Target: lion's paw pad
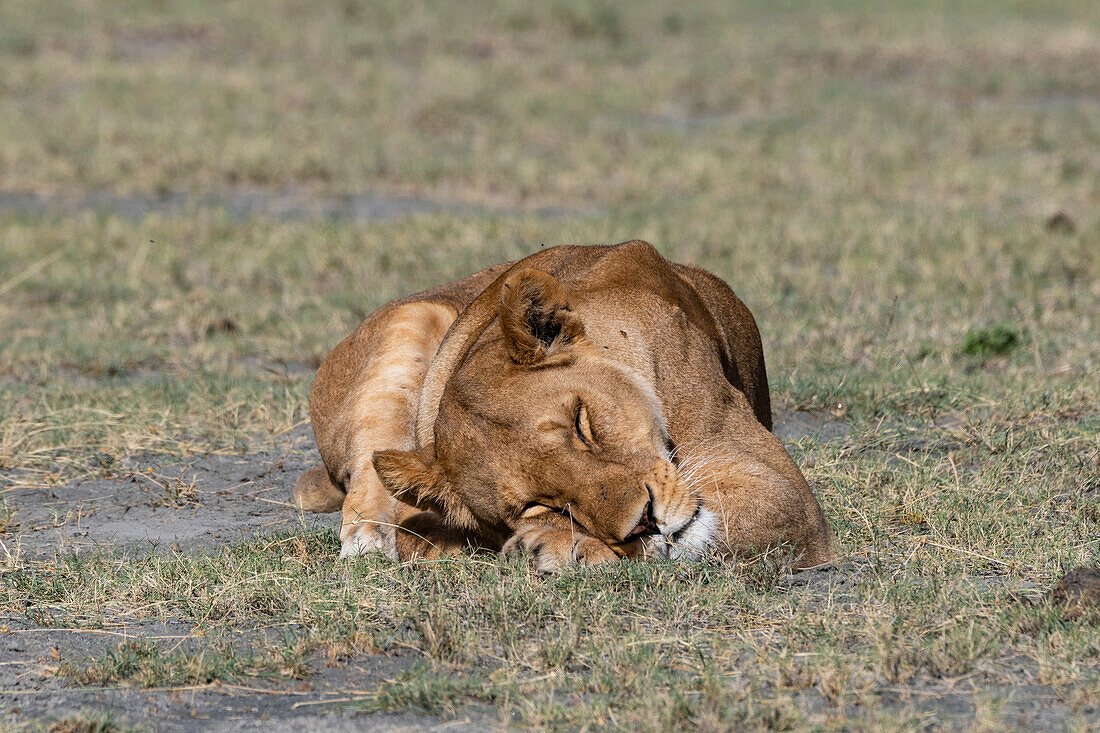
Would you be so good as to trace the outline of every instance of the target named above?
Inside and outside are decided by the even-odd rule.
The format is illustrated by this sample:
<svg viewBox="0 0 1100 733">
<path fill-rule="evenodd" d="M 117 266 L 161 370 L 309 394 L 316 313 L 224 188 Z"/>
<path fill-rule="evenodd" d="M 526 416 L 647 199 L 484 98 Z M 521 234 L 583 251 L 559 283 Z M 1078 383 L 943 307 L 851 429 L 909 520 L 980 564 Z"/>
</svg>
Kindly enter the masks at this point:
<svg viewBox="0 0 1100 733">
<path fill-rule="evenodd" d="M 339 559 L 348 559 L 377 552 L 396 560 L 397 554 L 395 540 L 392 533 L 387 533 L 374 528 L 360 527 L 353 530 L 342 542 Z"/>
</svg>

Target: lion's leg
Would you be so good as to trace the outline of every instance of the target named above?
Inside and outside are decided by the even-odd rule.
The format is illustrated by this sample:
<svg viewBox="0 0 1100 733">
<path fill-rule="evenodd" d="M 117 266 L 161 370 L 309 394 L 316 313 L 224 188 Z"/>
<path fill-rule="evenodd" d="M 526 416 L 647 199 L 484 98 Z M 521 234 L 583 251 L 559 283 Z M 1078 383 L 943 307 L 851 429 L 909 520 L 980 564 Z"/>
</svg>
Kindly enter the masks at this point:
<svg viewBox="0 0 1100 733">
<path fill-rule="evenodd" d="M 305 511 L 320 513 L 329 513 L 339 511 L 343 504 L 345 497 L 344 490 L 333 484 L 324 466 L 316 466 L 305 471 L 298 479 L 293 490 L 293 503 L 299 508 Z"/>
<path fill-rule="evenodd" d="M 709 521 L 700 523 L 678 540 L 681 546 L 671 548 L 670 556 L 694 556 L 710 546 L 738 557 L 782 546 L 788 547 L 795 553 L 794 568 L 803 568 L 826 563 L 835 558 L 832 535 L 815 496 L 777 439 L 768 434 L 755 441 L 743 434 L 743 441 L 718 440 L 702 441 L 697 449 L 685 451 L 680 470 L 689 478 L 692 491 L 702 497 Z M 748 450 L 743 443 L 757 443 Z"/>
<path fill-rule="evenodd" d="M 456 553 L 470 547 L 478 547 L 470 535 L 445 523 L 439 515 L 431 511 L 419 511 L 411 507 L 398 522 L 396 541 L 398 554 L 401 559 L 421 558 L 434 559 L 446 554 Z"/>
<path fill-rule="evenodd" d="M 720 550 L 738 556 L 745 556 L 775 548 L 785 547 L 792 553 L 793 568 L 804 568 L 816 566 L 835 559 L 830 530 L 823 521 L 815 497 L 782 477 L 763 478 L 750 474 L 721 479 L 715 509 L 718 517 L 716 543 Z"/>
<path fill-rule="evenodd" d="M 395 539 L 395 505 L 393 499 L 386 494 L 370 466 L 363 466 L 357 473 L 356 480 L 349 484 L 350 489 L 343 506 L 340 534 L 341 544 L 340 559 L 347 558 L 378 551 L 394 559 L 398 558 Z"/>
<path fill-rule="evenodd" d="M 420 386 L 437 348 L 455 315 L 454 309 L 431 302 L 414 302 L 392 309 L 378 324 L 358 385 L 347 402 L 342 429 L 347 448 L 347 495 L 344 501 L 340 534 L 342 559 L 377 550 L 396 559 L 395 525 L 402 517 L 396 515 L 397 504 L 378 479 L 371 459 L 375 451 L 387 449 L 411 450 L 414 446 L 414 423 Z"/>
<path fill-rule="evenodd" d="M 528 554 L 538 572 L 545 575 L 559 573 L 565 566 L 577 564 L 592 564 L 619 560 L 623 557 L 606 544 L 588 535 L 575 526 L 569 517 L 553 512 L 548 512 L 520 521 L 516 526 L 514 535 L 506 542 L 501 551 L 503 555 Z"/>
</svg>

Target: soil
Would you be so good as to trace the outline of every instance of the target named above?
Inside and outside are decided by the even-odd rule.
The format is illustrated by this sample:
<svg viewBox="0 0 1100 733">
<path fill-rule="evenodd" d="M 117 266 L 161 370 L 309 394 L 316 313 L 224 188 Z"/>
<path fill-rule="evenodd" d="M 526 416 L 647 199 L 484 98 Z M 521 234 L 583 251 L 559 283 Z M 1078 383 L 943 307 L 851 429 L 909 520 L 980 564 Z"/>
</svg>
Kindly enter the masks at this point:
<svg viewBox="0 0 1100 733">
<path fill-rule="evenodd" d="M 105 647 L 126 637 L 159 640 L 169 644 L 191 631 L 186 624 L 128 624 L 115 630 L 91 632 L 38 628 L 16 618 L 0 619 L 11 630 L 0 638 L 0 727 L 34 718 L 43 722 L 109 715 L 119 724 L 163 731 L 299 731 L 304 730 L 355 731 L 485 730 L 500 724 L 493 710 L 469 709 L 447 721 L 413 712 L 361 714 L 347 707 L 348 690 L 369 690 L 394 677 L 418 660 L 414 657 L 362 656 L 341 667 L 328 667 L 320 658 L 311 665 L 313 673 L 307 681 L 276 682 L 250 681 L 240 684 L 219 683 L 163 689 L 79 687 L 55 675 L 58 659 L 77 660 L 101 656 Z"/>
<path fill-rule="evenodd" d="M 1064 608 L 1068 617 L 1075 618 L 1083 617 L 1092 614 L 1100 614 L 1100 568 L 1078 567 L 1070 571 L 1064 575 L 1050 593 L 1050 601 Z"/>
<path fill-rule="evenodd" d="M 7 540 L 9 552 L 21 552 L 27 559 L 50 558 L 58 551 L 79 553 L 107 547 L 137 554 L 161 551 L 191 552 L 222 546 L 256 532 L 271 533 L 295 528 L 304 522 L 308 528 L 333 525 L 333 518 L 322 515 L 301 515 L 288 504 L 290 488 L 303 470 L 319 462 L 308 426 L 301 426 L 289 435 L 281 450 L 250 453 L 210 453 L 191 456 L 166 465 L 163 455 L 140 455 L 125 460 L 121 471 L 109 470 L 120 477 L 82 481 L 49 489 L 15 489 L 6 494 L 8 506 L 16 510 L 17 534 L 13 545 Z"/>
</svg>

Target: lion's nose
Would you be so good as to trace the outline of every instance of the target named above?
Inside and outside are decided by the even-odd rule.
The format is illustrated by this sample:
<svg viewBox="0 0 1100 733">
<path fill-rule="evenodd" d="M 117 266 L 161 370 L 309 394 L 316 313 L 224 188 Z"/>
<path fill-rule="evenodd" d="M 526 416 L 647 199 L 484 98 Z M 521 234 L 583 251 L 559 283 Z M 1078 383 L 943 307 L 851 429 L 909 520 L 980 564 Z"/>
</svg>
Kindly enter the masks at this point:
<svg viewBox="0 0 1100 733">
<path fill-rule="evenodd" d="M 649 499 L 643 509 L 638 523 L 633 530 L 629 533 L 628 537 L 633 537 L 642 535 L 655 534 L 659 532 L 657 522 L 654 514 L 652 489 L 646 484 L 646 488 L 649 495 Z"/>
</svg>

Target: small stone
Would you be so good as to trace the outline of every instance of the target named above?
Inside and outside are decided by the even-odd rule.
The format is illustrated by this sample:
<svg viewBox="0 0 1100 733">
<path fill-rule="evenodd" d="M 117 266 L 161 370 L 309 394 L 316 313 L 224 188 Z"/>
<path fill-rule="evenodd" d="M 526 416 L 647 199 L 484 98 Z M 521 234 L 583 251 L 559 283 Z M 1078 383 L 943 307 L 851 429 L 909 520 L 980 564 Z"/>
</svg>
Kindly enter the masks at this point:
<svg viewBox="0 0 1100 733">
<path fill-rule="evenodd" d="M 236 334 L 240 332 L 240 328 L 236 322 L 230 317 L 222 317 L 208 324 L 206 328 L 206 335 L 211 336 L 217 334 Z"/>
<path fill-rule="evenodd" d="M 1074 221 L 1068 214 L 1063 211 L 1058 211 L 1047 219 L 1045 226 L 1047 231 L 1053 233 L 1071 234 L 1076 231 L 1077 227 Z"/>
<path fill-rule="evenodd" d="M 1049 597 L 1052 603 L 1063 608 L 1067 618 L 1076 619 L 1090 612 L 1100 613 L 1100 568 L 1092 567 L 1078 567 L 1065 574 L 1050 592 Z"/>
</svg>

